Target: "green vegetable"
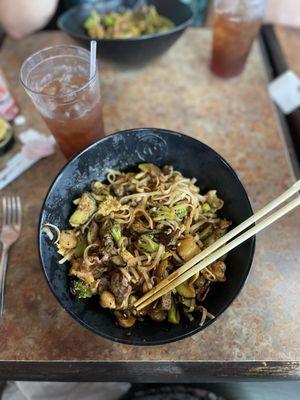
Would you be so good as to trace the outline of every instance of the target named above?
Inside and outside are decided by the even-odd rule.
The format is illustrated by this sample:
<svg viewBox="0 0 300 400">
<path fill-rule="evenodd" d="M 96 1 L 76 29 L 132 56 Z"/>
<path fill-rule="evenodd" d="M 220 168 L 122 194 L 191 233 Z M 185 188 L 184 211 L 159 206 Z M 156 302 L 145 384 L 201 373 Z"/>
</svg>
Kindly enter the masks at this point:
<svg viewBox="0 0 300 400">
<path fill-rule="evenodd" d="M 179 208 L 176 208 L 176 212 L 175 210 L 176 215 L 179 220 L 183 220 L 187 213 L 187 209 L 185 205 L 183 205 Z"/>
<path fill-rule="evenodd" d="M 193 284 L 188 281 L 185 282 L 176 287 L 177 292 L 182 296 L 186 298 L 194 298 L 196 295 L 195 290 Z"/>
<path fill-rule="evenodd" d="M 88 30 L 99 24 L 100 24 L 100 20 L 101 18 L 97 11 L 93 10 L 90 15 L 87 19 L 84 24 L 84 28 Z"/>
<path fill-rule="evenodd" d="M 102 20 L 103 24 L 104 24 L 109 27 L 110 26 L 111 26 L 115 25 L 116 20 L 117 19 L 112 16 L 108 15 L 104 15 L 102 18 Z"/>
<path fill-rule="evenodd" d="M 176 216 L 174 210 L 168 207 L 163 206 L 156 211 L 153 218 L 155 222 L 156 221 L 164 221 L 162 220 L 170 221 L 174 220 Z"/>
<path fill-rule="evenodd" d="M 77 237 L 77 244 L 74 250 L 73 255 L 74 258 L 78 258 L 83 256 L 84 251 L 87 246 L 87 240 L 85 236 L 81 234 Z"/>
<path fill-rule="evenodd" d="M 85 192 L 81 197 L 78 204 L 77 208 L 75 211 L 71 216 L 69 220 L 71 226 L 76 227 L 77 227 L 86 223 L 94 213 L 97 209 L 96 201 L 95 200 L 89 193 Z"/>
<path fill-rule="evenodd" d="M 92 297 L 92 292 L 91 290 L 84 282 L 80 281 L 73 281 L 72 285 L 71 286 L 71 292 L 79 299 L 89 298 Z"/>
<path fill-rule="evenodd" d="M 205 213 L 211 211 L 211 208 L 209 204 L 208 203 L 204 203 L 202 206 L 202 211 Z"/>
<path fill-rule="evenodd" d="M 208 226 L 202 230 L 199 234 L 199 238 L 201 241 L 205 241 L 207 239 L 213 234 L 214 230 L 213 226 L 211 225 Z"/>
<path fill-rule="evenodd" d="M 167 18 L 162 16 L 158 16 L 158 20 L 160 24 L 160 25 L 165 26 L 163 27 L 167 30 L 168 29 L 172 29 L 174 27 L 174 23 L 172 21 Z"/>
<path fill-rule="evenodd" d="M 153 164 L 149 163 L 143 163 L 138 165 L 139 169 L 144 172 L 147 172 L 154 175 L 159 175 L 161 172 L 160 168 Z"/>
<path fill-rule="evenodd" d="M 142 35 L 154 33 L 164 32 L 175 27 L 174 23 L 167 18 L 159 15 L 154 5 L 150 6 L 139 7 L 139 10 L 129 10 L 129 9 L 119 12 L 112 11 L 103 15 L 99 14 L 96 10 L 92 11 L 91 15 L 87 18 L 83 25 L 89 36 L 98 39 L 112 39 L 129 38 Z"/>
<path fill-rule="evenodd" d="M 93 181 L 91 186 L 92 192 L 92 194 L 97 200 L 97 196 L 104 197 L 102 196 L 107 196 L 109 193 L 109 187 L 105 184 L 102 183 L 98 181 Z"/>
<path fill-rule="evenodd" d="M 121 267 L 126 265 L 124 261 L 121 256 L 117 255 L 116 255 L 112 257 L 111 260 L 116 266 Z"/>
<path fill-rule="evenodd" d="M 138 240 L 138 245 L 147 252 L 150 253 L 156 252 L 158 250 L 159 246 L 159 244 L 153 239 L 153 235 L 151 234 L 142 234 Z"/>
<path fill-rule="evenodd" d="M 179 324 L 180 320 L 180 314 L 178 308 L 177 310 L 173 297 L 172 300 L 170 311 L 169 309 L 168 314 L 168 322 L 174 324 Z"/>
<path fill-rule="evenodd" d="M 117 245 L 118 245 L 121 239 L 122 235 L 121 225 L 117 223 L 113 223 L 111 227 L 110 232 Z"/>
</svg>

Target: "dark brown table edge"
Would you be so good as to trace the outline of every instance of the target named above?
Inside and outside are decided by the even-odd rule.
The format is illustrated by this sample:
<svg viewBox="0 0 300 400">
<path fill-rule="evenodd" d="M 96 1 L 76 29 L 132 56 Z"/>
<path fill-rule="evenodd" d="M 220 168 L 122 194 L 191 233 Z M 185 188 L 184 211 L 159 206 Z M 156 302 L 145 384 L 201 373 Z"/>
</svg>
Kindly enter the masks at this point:
<svg viewBox="0 0 300 400">
<path fill-rule="evenodd" d="M 141 362 L 131 361 L 126 362 L 116 361 L 40 361 L 36 362 L 28 361 L 0 361 L 0 380 L 51 381 L 106 382 L 121 382 L 144 383 L 148 382 L 191 383 L 233 381 L 284 380 L 300 380 L 300 361 L 251 361 L 247 362 L 213 361 L 202 362 L 190 361 L 175 362 L 165 361 L 145 361 Z"/>
<path fill-rule="evenodd" d="M 262 26 L 259 37 L 259 42 L 269 82 L 274 79 L 289 69 L 278 39 L 275 32 L 273 25 L 267 24 Z M 288 152 L 294 173 L 297 178 L 300 178 L 300 108 L 288 115 L 284 115 L 276 105 L 277 114 L 280 122 Z"/>
</svg>

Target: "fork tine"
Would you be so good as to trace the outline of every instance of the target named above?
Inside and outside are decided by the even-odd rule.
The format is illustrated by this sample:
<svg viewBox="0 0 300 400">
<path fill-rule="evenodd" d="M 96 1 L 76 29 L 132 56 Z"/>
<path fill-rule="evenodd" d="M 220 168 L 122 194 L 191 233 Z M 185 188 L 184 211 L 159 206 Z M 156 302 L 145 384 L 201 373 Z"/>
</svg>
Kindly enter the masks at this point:
<svg viewBox="0 0 300 400">
<path fill-rule="evenodd" d="M 12 211 L 12 224 L 14 227 L 17 223 L 17 209 L 16 198 L 14 195 L 11 199 Z"/>
<path fill-rule="evenodd" d="M 19 196 L 16 197 L 17 214 L 17 224 L 21 226 L 22 220 L 22 211 L 21 200 Z"/>
<path fill-rule="evenodd" d="M 7 224 L 7 204 L 6 197 L 3 197 L 2 200 L 2 226 Z"/>
<path fill-rule="evenodd" d="M 12 225 L 12 197 L 8 196 L 10 197 L 7 197 L 7 223 L 8 225 Z"/>
<path fill-rule="evenodd" d="M 9 225 L 10 221 L 10 198 L 8 195 L 5 199 L 6 205 L 6 225 Z"/>
</svg>

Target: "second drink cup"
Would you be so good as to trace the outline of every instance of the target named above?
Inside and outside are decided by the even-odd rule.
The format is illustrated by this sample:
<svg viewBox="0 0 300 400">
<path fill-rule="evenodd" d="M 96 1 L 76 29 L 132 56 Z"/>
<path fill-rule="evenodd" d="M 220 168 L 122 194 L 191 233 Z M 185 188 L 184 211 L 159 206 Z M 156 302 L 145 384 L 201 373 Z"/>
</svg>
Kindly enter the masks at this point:
<svg viewBox="0 0 300 400">
<path fill-rule="evenodd" d="M 265 7 L 266 0 L 214 0 L 214 22 L 213 43 L 211 65 L 211 71 L 216 75 L 223 78 L 231 78 L 239 75 L 243 70 L 254 39 L 260 27 Z"/>
</svg>

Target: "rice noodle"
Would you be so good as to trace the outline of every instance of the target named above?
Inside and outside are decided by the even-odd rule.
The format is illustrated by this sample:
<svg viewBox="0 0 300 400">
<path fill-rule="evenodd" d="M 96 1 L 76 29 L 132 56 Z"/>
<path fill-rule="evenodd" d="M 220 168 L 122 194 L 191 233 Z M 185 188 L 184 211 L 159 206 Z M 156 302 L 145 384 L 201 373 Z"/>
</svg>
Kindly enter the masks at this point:
<svg viewBox="0 0 300 400">
<path fill-rule="evenodd" d="M 151 281 L 147 272 L 144 268 L 140 268 L 140 270 L 144 278 L 148 288 L 148 290 L 152 289 L 153 286 L 152 285 Z"/>
<path fill-rule="evenodd" d="M 125 268 L 121 267 L 119 269 L 129 282 L 131 281 L 131 275 L 129 273 Z"/>
<path fill-rule="evenodd" d="M 157 252 L 153 262 L 148 268 L 147 266 L 147 271 L 149 271 L 156 268 L 156 267 L 161 259 L 162 256 L 164 252 L 165 248 L 164 246 L 160 244 Z"/>
</svg>

